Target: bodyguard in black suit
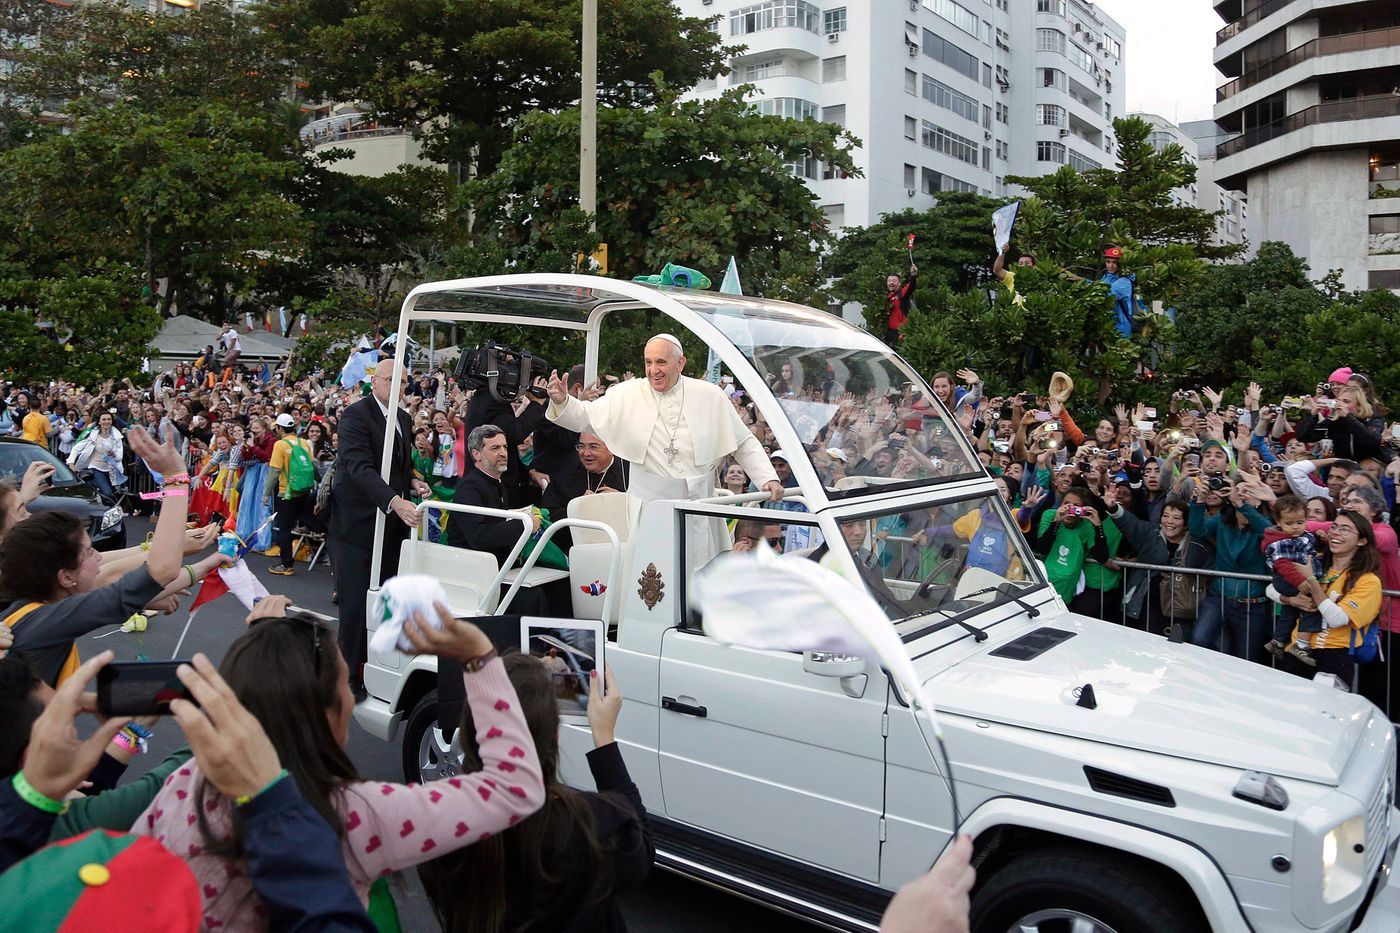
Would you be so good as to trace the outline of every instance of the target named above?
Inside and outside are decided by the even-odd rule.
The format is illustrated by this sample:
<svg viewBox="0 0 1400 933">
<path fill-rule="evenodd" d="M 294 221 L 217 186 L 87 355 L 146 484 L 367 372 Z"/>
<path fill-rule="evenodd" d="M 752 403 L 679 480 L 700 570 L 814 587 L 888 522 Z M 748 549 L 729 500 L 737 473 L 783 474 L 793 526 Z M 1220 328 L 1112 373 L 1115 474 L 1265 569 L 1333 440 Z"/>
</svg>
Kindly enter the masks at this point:
<svg viewBox="0 0 1400 933">
<path fill-rule="evenodd" d="M 393 361 L 384 359 L 377 367 L 371 381 L 371 394 L 346 408 L 339 421 L 339 446 L 328 527 L 340 608 L 339 641 L 357 700 L 364 698 L 362 667 L 367 659 L 366 596 L 370 582 L 375 514 L 386 515 L 380 581 L 396 575 L 401 543 L 408 537 L 409 529 L 418 522 L 418 510 L 409 499 L 417 486 L 420 494 L 430 492 L 425 484 L 413 478 L 411 418 L 401 408 L 396 411 L 397 425 L 387 483 L 379 474 L 387 421 L 386 410 L 393 382 Z M 399 377 L 402 394 L 404 376 Z"/>
</svg>

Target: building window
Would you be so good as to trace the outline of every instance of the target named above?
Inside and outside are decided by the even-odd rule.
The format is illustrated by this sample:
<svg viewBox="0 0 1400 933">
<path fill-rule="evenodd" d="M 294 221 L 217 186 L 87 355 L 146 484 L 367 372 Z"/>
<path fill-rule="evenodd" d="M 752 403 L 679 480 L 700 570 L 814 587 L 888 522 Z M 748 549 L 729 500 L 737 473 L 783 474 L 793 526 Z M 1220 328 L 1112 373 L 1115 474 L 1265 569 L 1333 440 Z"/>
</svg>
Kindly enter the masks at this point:
<svg viewBox="0 0 1400 933">
<path fill-rule="evenodd" d="M 1064 71 L 1052 68 L 1038 68 L 1037 73 L 1037 84 L 1042 87 L 1055 88 L 1063 91 L 1067 89 L 1067 77 Z"/>
<path fill-rule="evenodd" d="M 768 29 L 782 27 L 798 27 L 814 33 L 818 32 L 821 14 L 818 8 L 805 0 L 766 0 L 766 2 L 758 3 L 735 10 L 730 14 L 730 36 L 741 36 Z"/>
<path fill-rule="evenodd" d="M 997 48 L 1008 53 L 1011 49 L 1009 42 L 1009 34 L 1000 28 L 996 28 L 995 32 L 996 38 L 996 44 Z"/>
<path fill-rule="evenodd" d="M 995 150 L 997 158 L 1004 161 L 1009 160 L 1009 144 L 1001 140 L 995 140 Z"/>
<path fill-rule="evenodd" d="M 1098 68 L 1091 54 L 1073 43 L 1069 43 L 1067 48 L 1062 49 L 1070 60 L 1083 70 L 1097 76 Z"/>
<path fill-rule="evenodd" d="M 977 37 L 978 33 L 979 18 L 973 13 L 952 0 L 922 0 L 923 6 L 968 34 Z"/>
<path fill-rule="evenodd" d="M 996 80 L 1003 90 L 1010 88 L 1009 71 L 1004 65 L 996 65 L 995 70 Z"/>
<path fill-rule="evenodd" d="M 743 79 L 747 82 L 756 81 L 783 74 L 784 59 L 778 59 L 748 64 L 743 67 Z"/>
<path fill-rule="evenodd" d="M 823 163 L 821 175 L 822 179 L 827 180 L 844 180 L 850 177 L 848 172 L 844 169 L 829 163 Z"/>
<path fill-rule="evenodd" d="M 834 230 L 844 226 L 844 219 L 845 211 L 844 204 L 832 204 L 822 206 L 821 208 L 830 229 Z"/>
<path fill-rule="evenodd" d="M 941 174 L 932 170 L 927 168 L 923 168 L 921 174 L 921 189 L 924 194 L 936 195 L 941 189 Z"/>
<path fill-rule="evenodd" d="M 1005 124 L 1009 124 L 1009 106 L 999 102 L 995 104 L 995 115 L 998 122 Z"/>
<path fill-rule="evenodd" d="M 972 80 L 978 80 L 978 58 L 929 30 L 925 29 L 922 33 L 922 47 L 924 54 Z"/>
<path fill-rule="evenodd" d="M 988 63 L 982 63 L 982 84 L 988 88 L 992 88 L 993 74 L 992 66 Z"/>
<path fill-rule="evenodd" d="M 918 95 L 919 75 L 914 71 L 906 68 L 905 73 L 905 89 L 907 93 Z"/>
<path fill-rule="evenodd" d="M 996 0 L 996 5 L 998 9 L 1004 12 L 1009 12 L 1009 0 Z"/>
<path fill-rule="evenodd" d="M 977 101 L 926 75 L 922 75 L 922 96 L 936 105 L 949 110 L 975 123 L 978 118 L 979 106 Z"/>
<path fill-rule="evenodd" d="M 1122 46 L 1118 39 L 1108 33 L 1104 33 L 1102 39 L 1103 44 L 1106 52 L 1116 59 L 1122 59 Z"/>
<path fill-rule="evenodd" d="M 1395 234 L 1400 233 L 1400 215 L 1392 214 L 1388 215 L 1374 215 L 1369 218 L 1369 234 Z"/>
<path fill-rule="evenodd" d="M 1037 12 L 1054 14 L 1062 16 L 1066 16 L 1067 12 L 1067 0 L 1037 0 Z"/>
<path fill-rule="evenodd" d="M 796 177 L 812 180 L 818 179 L 819 161 L 814 156 L 808 155 L 786 163 L 785 168 Z"/>
<path fill-rule="evenodd" d="M 1067 126 L 1067 112 L 1065 108 L 1057 105 L 1047 104 L 1036 104 L 1036 124 L 1063 128 Z"/>
<path fill-rule="evenodd" d="M 918 130 L 918 124 L 914 117 L 906 115 L 904 119 L 904 134 L 907 140 L 917 140 Z"/>
<path fill-rule="evenodd" d="M 991 167 L 992 152 L 991 148 L 983 146 L 981 151 L 982 153 L 982 159 L 981 166 L 984 171 L 990 171 Z"/>
<path fill-rule="evenodd" d="M 847 15 L 845 7 L 825 11 L 823 15 L 823 32 L 828 35 L 839 33 L 847 30 Z"/>
<path fill-rule="evenodd" d="M 1037 33 L 1037 50 L 1042 51 L 1057 52 L 1063 54 L 1066 48 L 1066 38 L 1064 33 L 1058 30 L 1049 28 L 1038 28 Z"/>
<path fill-rule="evenodd" d="M 1104 106 L 1104 114 L 1105 120 L 1111 123 L 1113 119 L 1112 112 L 1112 106 L 1110 102 L 1105 101 Z"/>
<path fill-rule="evenodd" d="M 791 98 L 773 98 L 759 101 L 756 108 L 760 114 L 799 120 L 814 120 L 818 119 L 819 108 L 815 103 L 801 99 Z"/>
<path fill-rule="evenodd" d="M 992 108 L 987 105 L 983 105 L 982 110 L 982 124 L 984 129 L 991 129 L 992 117 Z"/>
<path fill-rule="evenodd" d="M 835 124 L 844 127 L 846 119 L 846 106 L 844 104 L 824 107 L 822 111 L 822 122 Z"/>
<path fill-rule="evenodd" d="M 1067 161 L 1069 165 L 1077 171 L 1082 173 L 1091 169 L 1097 169 L 1103 167 L 1098 162 L 1083 156 L 1072 150 L 1068 150 L 1067 155 Z"/>
<path fill-rule="evenodd" d="M 972 140 L 954 133 L 925 120 L 922 124 L 922 132 L 921 141 L 924 146 L 945 154 L 974 166 L 978 164 L 979 154 L 979 145 Z"/>
<path fill-rule="evenodd" d="M 915 166 L 906 163 L 903 167 L 903 175 L 905 188 L 911 190 L 916 187 L 916 170 Z"/>
<path fill-rule="evenodd" d="M 1066 157 L 1066 148 L 1063 143 L 1040 141 L 1037 144 L 1037 161 L 1064 164 Z"/>
<path fill-rule="evenodd" d="M 841 82 L 846 80 L 846 56 L 838 56 L 822 60 L 822 79 L 823 83 Z"/>
<path fill-rule="evenodd" d="M 1400 269 L 1393 270 L 1370 270 L 1368 278 L 1368 287 L 1373 288 L 1400 289 Z"/>
</svg>

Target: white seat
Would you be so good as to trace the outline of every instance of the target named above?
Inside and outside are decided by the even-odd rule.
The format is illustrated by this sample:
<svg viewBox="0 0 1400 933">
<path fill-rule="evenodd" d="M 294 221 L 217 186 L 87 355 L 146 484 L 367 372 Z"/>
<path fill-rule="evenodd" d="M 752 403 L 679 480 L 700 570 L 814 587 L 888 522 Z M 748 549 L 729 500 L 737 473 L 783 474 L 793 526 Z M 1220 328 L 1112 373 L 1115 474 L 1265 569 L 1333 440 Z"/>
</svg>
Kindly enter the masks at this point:
<svg viewBox="0 0 1400 933">
<path fill-rule="evenodd" d="M 605 596 L 602 592 L 595 594 L 590 592 L 593 584 L 607 585 L 607 578 L 612 548 L 610 542 L 604 541 L 599 543 L 574 544 L 569 553 L 570 575 L 570 586 L 574 617 L 581 619 L 599 619 L 613 625 L 619 621 L 626 593 L 621 577 L 631 562 L 632 546 L 630 542 L 620 544 L 618 591 L 614 599 L 612 611 L 606 620 L 602 615 Z"/>
<path fill-rule="evenodd" d="M 500 569 L 495 556 L 487 552 L 467 549 L 410 538 L 401 545 L 399 572 L 403 574 L 425 574 L 437 578 L 447 593 L 449 609 L 457 616 L 473 616 L 493 613 L 500 597 L 499 588 L 492 589 L 492 584 Z"/>
<path fill-rule="evenodd" d="M 968 567 L 961 576 L 955 589 L 954 598 L 959 599 L 968 594 L 986 590 L 1007 582 L 1006 578 L 984 568 L 976 567 Z M 989 594 L 987 600 L 992 598 Z"/>
<path fill-rule="evenodd" d="M 570 500 L 566 511 L 569 518 L 593 521 L 606 524 L 614 530 L 620 542 L 626 542 L 629 537 L 629 517 L 628 498 L 625 493 L 614 492 L 580 496 Z M 580 544 L 606 544 L 608 540 L 605 534 L 595 529 L 574 527 L 570 529 L 575 548 Z"/>
</svg>

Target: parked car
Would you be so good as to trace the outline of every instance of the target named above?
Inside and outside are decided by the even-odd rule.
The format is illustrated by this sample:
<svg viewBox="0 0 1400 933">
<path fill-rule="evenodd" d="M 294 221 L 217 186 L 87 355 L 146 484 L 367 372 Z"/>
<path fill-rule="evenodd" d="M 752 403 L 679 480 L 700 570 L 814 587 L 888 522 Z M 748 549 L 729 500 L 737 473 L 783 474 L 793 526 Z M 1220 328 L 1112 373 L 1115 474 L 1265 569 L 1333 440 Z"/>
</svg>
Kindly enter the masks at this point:
<svg viewBox="0 0 1400 933">
<path fill-rule="evenodd" d="M 478 333 L 530 325 L 582 333 L 586 383 L 595 379 L 603 344 L 661 330 L 698 336 L 756 406 L 788 457 L 803 511 L 754 512 L 759 494 L 649 503 L 634 529 L 612 495 L 580 497 L 564 523 L 592 517 L 588 536 L 576 524 L 569 571 L 575 617 L 607 622 L 606 658 L 627 698 L 617 737 L 653 822 L 658 865 L 831 928 L 873 931 L 892 892 L 926 870 L 958 830 L 973 835 L 978 876 L 971 920 L 976 931 L 1400 931 L 1400 885 L 1391 878 L 1400 829 L 1393 806 L 1397 739 L 1385 715 L 1361 697 L 1225 655 L 1072 614 L 1059 599 L 959 427 L 941 404 L 922 413 L 921 448 L 932 445 L 921 468 L 887 475 L 836 475 L 827 432 L 845 390 L 876 399 L 907 386 L 935 400 L 922 377 L 873 336 L 826 312 L 785 303 L 579 276 L 538 274 L 434 283 L 412 290 L 397 328 L 404 335 L 428 321 L 471 322 Z M 814 558 L 867 589 L 902 642 L 939 713 L 949 760 L 936 758 L 908 703 L 876 659 L 731 647 L 711 639 L 687 605 L 687 587 L 704 560 L 691 531 L 761 514 L 800 532 L 809 548 L 781 559 Z M 461 768 L 452 710 L 441 716 L 434 658 L 371 652 L 356 718 L 373 735 L 402 742 L 406 778 L 427 780 Z M 428 543 L 415 536 L 403 545 L 400 571 L 435 574 L 458 615 L 492 617 L 500 644 L 513 638 L 506 570 L 489 554 Z M 588 788 L 588 729 L 564 725 L 560 741 L 564 779 Z M 768 387 L 785 366 L 822 391 L 774 394 Z M 515 577 L 532 578 L 538 547 Z M 518 555 L 531 525 L 523 519 Z"/>
<path fill-rule="evenodd" d="M 47 462 L 55 467 L 50 488 L 27 507 L 31 512 L 52 511 L 65 511 L 78 516 L 85 522 L 94 548 L 100 551 L 117 550 L 126 547 L 125 513 L 115 502 L 99 493 L 93 486 L 78 477 L 64 461 L 44 447 L 18 438 L 0 437 L 0 477 L 11 477 L 18 483 L 34 461 Z"/>
</svg>

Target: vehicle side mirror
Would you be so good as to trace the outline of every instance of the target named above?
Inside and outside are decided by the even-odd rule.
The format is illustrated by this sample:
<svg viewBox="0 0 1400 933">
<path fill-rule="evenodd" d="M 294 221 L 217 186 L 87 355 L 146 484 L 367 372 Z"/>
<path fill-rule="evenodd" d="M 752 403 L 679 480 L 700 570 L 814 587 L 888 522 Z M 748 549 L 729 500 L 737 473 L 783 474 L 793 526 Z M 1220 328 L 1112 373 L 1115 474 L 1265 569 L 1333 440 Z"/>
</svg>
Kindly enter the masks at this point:
<svg viewBox="0 0 1400 933">
<path fill-rule="evenodd" d="M 803 655 L 803 671 L 819 676 L 839 678 L 842 691 L 855 699 L 863 696 L 868 679 L 865 670 L 866 663 L 864 658 L 835 652 L 819 651 L 805 651 Z"/>
</svg>

